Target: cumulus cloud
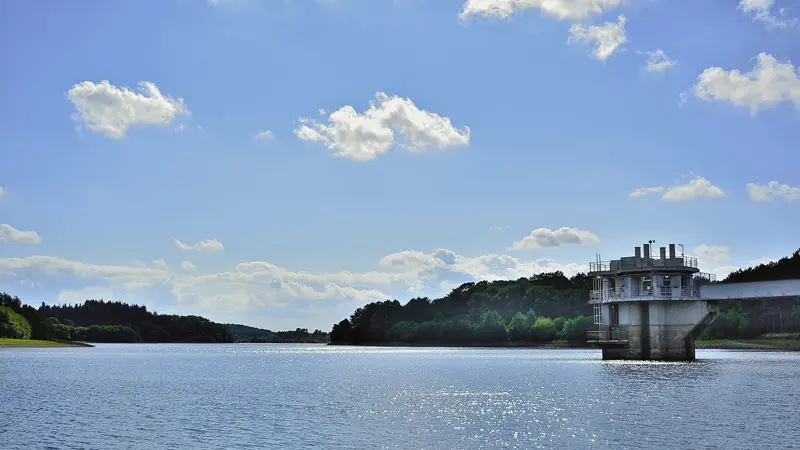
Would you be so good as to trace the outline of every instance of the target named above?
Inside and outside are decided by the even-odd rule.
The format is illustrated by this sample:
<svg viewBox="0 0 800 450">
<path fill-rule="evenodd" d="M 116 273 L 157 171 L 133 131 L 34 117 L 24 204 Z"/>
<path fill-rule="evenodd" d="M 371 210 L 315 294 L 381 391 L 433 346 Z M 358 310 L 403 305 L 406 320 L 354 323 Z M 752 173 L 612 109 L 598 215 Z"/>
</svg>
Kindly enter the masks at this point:
<svg viewBox="0 0 800 450">
<path fill-rule="evenodd" d="M 599 238 L 591 232 L 575 228 L 566 227 L 562 227 L 558 229 L 538 228 L 533 230 L 529 235 L 514 243 L 511 248 L 515 250 L 531 250 L 551 248 L 557 248 L 572 245 L 586 245 L 599 243 Z"/>
<path fill-rule="evenodd" d="M 145 81 L 139 82 L 140 90 L 139 94 L 127 88 L 114 86 L 106 79 L 97 84 L 91 81 L 86 81 L 73 85 L 67 93 L 68 100 L 73 103 L 77 110 L 77 117 L 81 119 L 90 130 L 104 133 L 111 138 L 123 138 L 131 125 L 166 125 L 172 123 L 177 115 L 191 115 L 182 98 L 174 99 L 161 93 L 155 84 Z"/>
<path fill-rule="evenodd" d="M 273 139 L 274 135 L 272 131 L 268 130 L 257 132 L 253 139 L 260 140 L 266 140 Z"/>
<path fill-rule="evenodd" d="M 394 298 L 404 301 L 413 295 L 439 296 L 464 282 L 486 280 L 515 279 L 546 271 L 561 271 L 570 276 L 587 270 L 585 265 L 559 263 L 549 259 L 526 261 L 505 254 L 492 254 L 473 257 L 464 256 L 447 249 L 438 249 L 430 253 L 411 250 L 389 254 L 378 262 L 380 270 L 355 273 L 347 271 L 318 273 L 291 270 L 268 262 L 254 261 L 241 263 L 228 270 L 204 274 L 172 270 L 163 264 L 120 266 L 91 264 L 48 256 L 33 256 L 21 258 L 0 258 L 0 281 L 31 280 L 61 289 L 58 298 L 72 302 L 93 297 L 111 298 L 140 303 L 145 297 L 149 306 L 155 303 L 163 310 L 207 315 L 210 319 L 248 321 L 260 316 L 262 325 L 271 326 L 286 317 L 296 316 L 290 326 L 308 326 L 315 321 L 314 326 L 327 327 L 362 304 Z"/>
<path fill-rule="evenodd" d="M 433 148 L 442 149 L 469 144 L 470 132 L 468 127 L 458 129 L 453 126 L 449 118 L 418 108 L 410 99 L 379 92 L 367 111 L 360 113 L 348 104 L 330 114 L 327 123 L 320 123 L 313 119 L 305 118 L 298 119 L 300 126 L 294 130 L 295 135 L 302 140 L 322 143 L 337 156 L 359 161 L 373 160 L 386 151 L 395 143 L 395 135 L 400 134 L 403 139 L 399 146 L 417 152 Z"/>
<path fill-rule="evenodd" d="M 591 53 L 593 58 L 603 61 L 612 55 L 623 44 L 628 41 L 625 31 L 625 25 L 627 20 L 624 15 L 620 15 L 617 22 L 607 22 L 602 25 L 592 25 L 587 27 L 580 24 L 574 24 L 569 28 L 570 36 L 567 42 L 568 44 L 579 43 L 590 43 L 595 42 L 595 47 Z"/>
<path fill-rule="evenodd" d="M 775 0 L 740 0 L 737 8 L 747 14 L 752 16 L 754 22 L 758 21 L 763 23 L 769 28 L 784 29 L 788 27 L 797 26 L 799 22 L 797 18 L 787 17 L 787 10 L 784 8 L 777 8 L 777 15 L 773 14 L 775 2 Z"/>
<path fill-rule="evenodd" d="M 718 198 L 725 195 L 723 190 L 712 184 L 705 177 L 695 177 L 685 184 L 673 186 L 668 188 L 661 186 L 637 188 L 628 195 L 632 198 L 637 198 L 652 194 L 663 193 L 661 197 L 663 201 L 673 202 L 677 202 L 690 200 L 702 197 L 711 198 Z"/>
<path fill-rule="evenodd" d="M 800 202 L 800 187 L 792 186 L 786 184 L 782 184 L 777 181 L 770 181 L 765 185 L 761 185 L 754 183 L 747 183 L 746 189 L 750 198 L 755 201 L 766 202 L 770 202 L 776 199 L 783 199 L 790 202 Z"/>
<path fill-rule="evenodd" d="M 196 270 L 196 266 L 192 261 L 188 260 L 184 260 L 181 264 L 181 268 L 185 270 L 190 271 Z"/>
<path fill-rule="evenodd" d="M 792 103 L 800 110 L 800 79 L 794 66 L 788 61 L 780 64 L 773 55 L 761 52 L 757 57 L 757 62 L 753 70 L 744 74 L 736 69 L 728 70 L 718 67 L 711 67 L 704 70 L 698 77 L 698 81 L 694 88 L 694 93 L 697 98 L 731 103 L 736 106 L 748 108 L 751 115 L 756 115 L 760 110 L 773 107 L 782 102 Z"/>
<path fill-rule="evenodd" d="M 193 244 L 187 244 L 177 239 L 175 239 L 176 244 L 180 249 L 190 251 L 219 251 L 224 250 L 223 244 L 219 241 L 215 239 L 205 239 L 197 242 Z"/>
<path fill-rule="evenodd" d="M 538 9 L 544 14 L 563 20 L 565 19 L 579 21 L 593 15 L 599 15 L 620 5 L 624 0 L 467 0 L 459 16 L 461 20 L 465 20 L 471 16 L 478 15 L 500 18 L 507 18 L 516 13 L 528 9 Z"/>
<path fill-rule="evenodd" d="M 649 51 L 645 53 L 647 55 L 646 70 L 650 72 L 661 72 L 673 66 L 676 62 L 668 57 L 661 49 L 658 49 L 654 51 Z"/>
<path fill-rule="evenodd" d="M 27 231 L 19 230 L 8 224 L 0 224 L 0 243 L 10 243 L 33 244 L 39 244 L 42 240 L 36 231 Z"/>
<path fill-rule="evenodd" d="M 162 259 L 158 260 L 155 260 L 151 263 L 152 267 L 163 270 L 168 270 L 168 266 L 166 262 Z"/>
</svg>

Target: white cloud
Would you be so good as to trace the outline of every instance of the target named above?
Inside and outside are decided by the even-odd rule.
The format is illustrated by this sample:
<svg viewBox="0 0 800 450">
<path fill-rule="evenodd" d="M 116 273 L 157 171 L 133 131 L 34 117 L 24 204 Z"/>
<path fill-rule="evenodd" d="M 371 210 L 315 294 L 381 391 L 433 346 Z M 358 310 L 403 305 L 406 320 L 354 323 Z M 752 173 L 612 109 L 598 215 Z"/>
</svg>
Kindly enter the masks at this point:
<svg viewBox="0 0 800 450">
<path fill-rule="evenodd" d="M 0 224 L 0 243 L 10 243 L 33 244 L 39 244 L 42 240 L 36 231 L 25 231 L 19 230 L 8 224 Z"/>
<path fill-rule="evenodd" d="M 192 261 L 188 260 L 184 260 L 181 264 L 181 268 L 184 270 L 191 271 L 196 270 L 196 266 Z"/>
<path fill-rule="evenodd" d="M 574 24 L 569 28 L 570 36 L 567 42 L 569 44 L 582 42 L 587 43 L 596 42 L 595 47 L 591 54 L 596 59 L 603 61 L 609 57 L 623 44 L 627 41 L 625 30 L 626 16 L 620 15 L 617 23 L 607 22 L 602 25 L 593 25 L 586 27 L 580 24 Z"/>
<path fill-rule="evenodd" d="M 755 115 L 762 109 L 773 107 L 782 102 L 791 102 L 800 110 L 800 79 L 797 72 L 791 62 L 780 63 L 772 55 L 765 53 L 760 53 L 757 57 L 757 63 L 753 70 L 744 74 L 735 69 L 729 71 L 718 67 L 707 68 L 698 77 L 698 82 L 694 87 L 695 96 L 702 99 L 729 102 L 736 106 L 749 108 L 751 115 Z"/>
<path fill-rule="evenodd" d="M 751 199 L 755 201 L 770 202 L 776 199 L 784 199 L 791 202 L 800 201 L 800 187 L 795 187 L 780 183 L 777 181 L 770 181 L 765 185 L 761 185 L 753 183 L 749 183 L 746 185 L 746 189 Z"/>
<path fill-rule="evenodd" d="M 158 260 L 154 260 L 151 264 L 153 268 L 164 270 L 168 270 L 168 266 L 166 262 L 162 259 Z"/>
<path fill-rule="evenodd" d="M 253 139 L 260 140 L 266 140 L 273 139 L 274 135 L 272 131 L 268 130 L 257 132 Z"/>
<path fill-rule="evenodd" d="M 660 193 L 664 191 L 664 186 L 657 186 L 655 187 L 643 187 L 636 189 L 629 194 L 630 197 L 635 198 L 641 197 L 649 194 L 656 193 Z"/>
<path fill-rule="evenodd" d="M 687 184 L 671 187 L 666 190 L 662 196 L 663 201 L 676 202 L 689 200 L 701 197 L 716 198 L 724 196 L 724 192 L 719 188 L 711 183 L 703 177 L 696 177 L 688 182 Z"/>
<path fill-rule="evenodd" d="M 182 250 L 197 251 L 219 251 L 224 250 L 223 244 L 219 241 L 215 239 L 205 239 L 197 242 L 193 244 L 187 244 L 175 238 L 176 245 Z"/>
<path fill-rule="evenodd" d="M 723 191 L 703 177 L 695 177 L 685 184 L 673 186 L 668 188 L 662 186 L 648 187 L 641 187 L 631 192 L 629 196 L 633 198 L 642 197 L 651 194 L 663 193 L 662 200 L 670 202 L 677 202 L 689 200 L 702 197 L 713 198 L 718 198 L 725 195 Z"/>
<path fill-rule="evenodd" d="M 647 57 L 647 61 L 646 70 L 650 72 L 660 72 L 665 70 L 673 66 L 676 62 L 668 57 L 661 49 L 656 49 L 658 50 L 646 52 Z"/>
<path fill-rule="evenodd" d="M 726 246 L 719 246 L 702 244 L 695 247 L 694 252 L 697 257 L 705 261 L 709 261 L 718 262 L 730 260 L 730 249 Z"/>
<path fill-rule="evenodd" d="M 508 229 L 509 226 L 507 225 L 495 225 L 490 228 L 491 231 L 500 231 Z"/>
<path fill-rule="evenodd" d="M 330 114 L 327 125 L 308 118 L 298 118 L 300 126 L 294 130 L 297 137 L 303 140 L 322 143 L 337 156 L 360 161 L 372 160 L 389 149 L 395 142 L 395 132 L 403 136 L 401 146 L 412 151 L 422 151 L 432 148 L 444 149 L 450 147 L 469 144 L 470 128 L 456 129 L 451 123 L 450 119 L 418 108 L 410 99 L 397 96 L 389 96 L 379 91 L 367 111 L 359 113 L 352 106 L 347 105 Z"/>
<path fill-rule="evenodd" d="M 513 244 L 511 249 L 518 250 L 531 250 L 547 248 L 556 248 L 571 245 L 586 245 L 599 243 L 599 238 L 591 232 L 574 228 L 566 227 L 562 227 L 558 229 L 539 228 L 534 230 L 527 236 Z"/>
<path fill-rule="evenodd" d="M 163 125 L 170 124 L 177 115 L 190 115 L 190 111 L 186 107 L 182 98 L 175 99 L 163 95 L 154 83 L 143 81 L 139 83 L 141 93 L 134 92 L 126 87 L 117 87 L 104 80 L 97 84 L 91 81 L 84 81 L 73 86 L 67 93 L 67 97 L 75 106 L 78 112 L 76 116 L 82 119 L 89 129 L 98 132 L 102 132 L 113 138 L 120 138 L 124 137 L 128 128 L 135 125 Z"/>
<path fill-rule="evenodd" d="M 762 22 L 769 28 L 776 28 L 783 29 L 792 26 L 798 25 L 798 19 L 786 17 L 787 12 L 785 8 L 778 8 L 778 15 L 773 15 L 772 12 L 775 0 L 740 0 L 737 8 L 746 13 L 752 14 L 754 22 L 758 21 Z"/>
<path fill-rule="evenodd" d="M 0 198 L 2 198 L 7 195 L 7 189 L 1 186 L 0 187 Z"/>
<path fill-rule="evenodd" d="M 620 5 L 624 0 L 467 0 L 459 16 L 462 21 L 473 15 L 480 15 L 489 17 L 506 18 L 517 12 L 532 8 L 539 9 L 542 13 L 559 19 L 582 20 L 592 15 L 599 15 Z"/>
</svg>

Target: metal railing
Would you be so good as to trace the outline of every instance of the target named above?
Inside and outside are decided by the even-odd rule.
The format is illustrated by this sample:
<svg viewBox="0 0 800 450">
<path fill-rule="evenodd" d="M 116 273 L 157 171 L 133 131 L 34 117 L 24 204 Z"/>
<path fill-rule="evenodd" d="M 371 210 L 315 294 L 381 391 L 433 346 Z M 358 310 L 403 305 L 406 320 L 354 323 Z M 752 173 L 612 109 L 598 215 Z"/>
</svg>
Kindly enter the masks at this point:
<svg viewBox="0 0 800 450">
<path fill-rule="evenodd" d="M 637 258 L 631 257 L 618 260 L 593 262 L 589 262 L 589 272 L 599 272 L 623 270 L 630 270 L 656 268 L 674 268 L 678 267 L 687 268 L 698 268 L 698 262 L 696 257 L 683 256 L 682 257 L 662 259 L 658 258 Z"/>
<path fill-rule="evenodd" d="M 593 330 L 587 331 L 587 342 L 594 343 L 628 343 L 628 329 L 617 327 L 611 327 L 610 329 L 598 330 Z"/>
<path fill-rule="evenodd" d="M 615 289 L 610 289 L 604 292 L 603 290 L 590 290 L 589 295 L 589 303 L 591 304 L 624 299 L 674 299 L 673 294 L 679 288 L 665 287 L 657 287 L 653 288 L 642 289 L 636 288 L 631 292 L 627 291 L 623 288 Z M 680 288 L 679 298 L 699 298 L 700 294 L 698 288 Z"/>
</svg>

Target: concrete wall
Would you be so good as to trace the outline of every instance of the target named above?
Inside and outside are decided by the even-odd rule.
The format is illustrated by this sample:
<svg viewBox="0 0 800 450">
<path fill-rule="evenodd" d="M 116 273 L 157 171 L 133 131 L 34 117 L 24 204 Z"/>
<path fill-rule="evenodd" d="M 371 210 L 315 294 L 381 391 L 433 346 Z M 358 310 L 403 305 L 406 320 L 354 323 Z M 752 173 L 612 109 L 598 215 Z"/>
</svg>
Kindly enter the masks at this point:
<svg viewBox="0 0 800 450">
<path fill-rule="evenodd" d="M 704 285 L 700 287 L 700 298 L 704 300 L 754 299 L 763 298 L 777 297 L 800 296 L 800 279 L 795 280 L 786 280 L 755 282 Z"/>
<path fill-rule="evenodd" d="M 628 345 L 619 347 L 609 346 L 603 348 L 603 359 L 627 359 L 684 360 L 695 360 L 695 349 L 694 340 L 698 326 L 703 327 L 712 311 L 706 301 L 652 301 L 646 303 L 649 325 L 644 324 L 640 303 L 625 302 L 619 303 L 620 325 L 628 330 Z M 607 305 L 603 305 L 604 309 L 603 324 L 607 326 L 610 322 L 606 315 Z"/>
</svg>

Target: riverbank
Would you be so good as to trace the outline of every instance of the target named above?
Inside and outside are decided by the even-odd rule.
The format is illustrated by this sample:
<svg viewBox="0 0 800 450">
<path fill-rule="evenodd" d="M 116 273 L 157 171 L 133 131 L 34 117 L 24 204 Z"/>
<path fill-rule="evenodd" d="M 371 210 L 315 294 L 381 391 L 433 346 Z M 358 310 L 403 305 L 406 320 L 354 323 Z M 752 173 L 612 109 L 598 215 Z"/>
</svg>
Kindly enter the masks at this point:
<svg viewBox="0 0 800 450">
<path fill-rule="evenodd" d="M 769 351 L 800 351 L 800 339 L 781 339 L 759 338 L 752 338 L 748 339 L 726 339 L 704 340 L 696 340 L 696 349 L 715 349 L 738 350 Z"/>
<path fill-rule="evenodd" d="M 93 347 L 93 345 L 87 343 L 79 342 L 44 340 L 20 339 L 0 338 L 0 348 L 5 347 L 33 347 L 37 348 L 52 347 Z"/>
</svg>

